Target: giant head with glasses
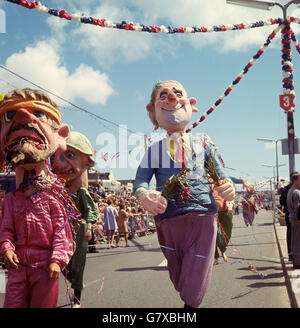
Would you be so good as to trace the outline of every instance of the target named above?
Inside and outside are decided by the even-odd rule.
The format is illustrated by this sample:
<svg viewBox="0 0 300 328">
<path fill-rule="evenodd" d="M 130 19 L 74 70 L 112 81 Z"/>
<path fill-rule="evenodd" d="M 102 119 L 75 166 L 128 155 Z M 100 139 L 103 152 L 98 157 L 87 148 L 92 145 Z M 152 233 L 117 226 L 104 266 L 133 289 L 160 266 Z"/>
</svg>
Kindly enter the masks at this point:
<svg viewBox="0 0 300 328">
<path fill-rule="evenodd" d="M 21 90 L 13 90 L 5 95 L 0 102 L 0 146 L 1 154 L 5 159 L 9 163 L 16 167 L 21 167 L 25 170 L 33 170 L 40 163 L 42 163 L 58 149 L 66 150 L 66 140 L 69 135 L 69 126 L 61 123 L 61 114 L 57 106 L 44 91 L 26 88 Z"/>
</svg>

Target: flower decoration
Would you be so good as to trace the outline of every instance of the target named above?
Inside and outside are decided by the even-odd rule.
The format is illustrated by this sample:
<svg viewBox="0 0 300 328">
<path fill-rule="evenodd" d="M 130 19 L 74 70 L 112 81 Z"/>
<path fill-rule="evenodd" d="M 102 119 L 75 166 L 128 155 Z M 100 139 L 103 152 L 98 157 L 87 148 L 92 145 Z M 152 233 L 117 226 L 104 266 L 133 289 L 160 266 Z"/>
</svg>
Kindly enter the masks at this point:
<svg viewBox="0 0 300 328">
<path fill-rule="evenodd" d="M 172 201 L 178 201 L 181 203 L 191 200 L 190 190 L 190 186 L 189 181 L 186 175 L 189 170 L 188 168 L 184 167 L 177 175 L 173 175 L 168 179 L 163 187 L 162 192 L 162 196 L 166 198 L 167 200 Z"/>
<path fill-rule="evenodd" d="M 212 155 L 210 151 L 208 151 L 208 158 L 209 159 L 205 160 L 205 171 L 207 179 L 209 182 L 214 184 L 217 186 L 218 186 L 222 185 L 222 181 L 217 171 L 215 159 L 213 155 Z"/>
</svg>

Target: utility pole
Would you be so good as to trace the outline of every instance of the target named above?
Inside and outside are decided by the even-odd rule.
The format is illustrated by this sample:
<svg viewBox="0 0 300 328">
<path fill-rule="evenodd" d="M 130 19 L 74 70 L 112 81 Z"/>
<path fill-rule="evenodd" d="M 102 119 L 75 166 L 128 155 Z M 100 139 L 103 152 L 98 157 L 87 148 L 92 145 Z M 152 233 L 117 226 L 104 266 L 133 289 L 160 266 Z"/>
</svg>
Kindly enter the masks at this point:
<svg viewBox="0 0 300 328">
<path fill-rule="evenodd" d="M 283 23 L 284 25 L 282 31 L 282 68 L 285 74 L 284 75 L 284 83 L 283 87 L 285 88 L 283 98 L 291 100 L 294 93 L 292 74 L 293 70 L 292 67 L 290 54 L 291 54 L 290 44 L 291 44 L 290 24 L 287 20 L 287 10 L 290 5 L 295 4 L 300 4 L 300 0 L 293 0 L 284 5 L 280 3 L 272 1 L 242 0 L 225 0 L 229 4 L 239 5 L 247 7 L 251 7 L 259 9 L 270 10 L 275 6 L 279 6 L 282 10 L 283 14 Z M 293 112 L 295 107 L 293 103 L 292 108 L 286 112 L 287 118 L 288 149 L 289 159 L 289 173 L 295 171 L 295 132 Z M 285 80 L 289 81 L 287 82 Z"/>
</svg>

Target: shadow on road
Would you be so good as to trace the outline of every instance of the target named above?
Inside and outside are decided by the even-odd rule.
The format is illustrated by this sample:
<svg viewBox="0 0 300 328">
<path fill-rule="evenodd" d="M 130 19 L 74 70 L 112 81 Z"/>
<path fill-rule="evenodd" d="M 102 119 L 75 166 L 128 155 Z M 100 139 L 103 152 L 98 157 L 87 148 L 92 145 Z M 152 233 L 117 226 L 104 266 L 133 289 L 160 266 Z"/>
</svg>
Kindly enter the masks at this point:
<svg viewBox="0 0 300 328">
<path fill-rule="evenodd" d="M 259 259 L 257 258 L 247 258 L 248 263 L 249 262 L 253 261 L 262 262 L 268 262 L 273 263 L 280 264 L 280 258 L 276 259 L 264 257 L 264 258 Z M 228 256 L 229 259 L 238 260 L 245 262 L 242 257 L 236 256 Z M 246 267 L 244 268 L 237 269 L 240 270 L 248 270 L 248 268 Z M 280 271 L 280 268 L 276 268 L 279 269 Z"/>
<path fill-rule="evenodd" d="M 100 249 L 98 253 L 87 253 L 90 255 L 87 258 L 87 260 L 97 258 L 122 254 L 136 253 L 139 252 L 161 252 L 161 249 L 156 247 L 157 248 L 151 247 L 145 247 L 142 245 L 137 244 L 139 245 L 138 246 L 126 247 L 121 247 L 109 249 L 104 248 Z M 94 254 L 92 255 L 89 254 Z"/>
<path fill-rule="evenodd" d="M 254 288 L 271 287 L 285 287 L 285 282 L 275 283 L 277 282 L 258 282 L 256 283 L 252 283 L 254 284 L 247 285 L 247 287 Z"/>
<path fill-rule="evenodd" d="M 258 273 L 252 273 L 251 275 L 247 275 L 235 278 L 238 279 L 244 279 L 251 280 L 260 279 L 264 280 L 269 279 L 280 278 L 284 276 L 283 273 L 284 272 L 277 273 L 266 274 L 267 273 L 265 271 L 261 270 L 262 269 L 256 267 L 257 271 L 261 273 L 265 273 L 266 275 L 266 276 L 262 277 L 264 278 L 260 277 Z"/>
<path fill-rule="evenodd" d="M 162 271 L 166 271 L 167 269 L 167 267 L 161 267 L 157 266 L 155 267 L 144 267 L 128 268 L 117 269 L 114 271 L 126 271 L 124 272 L 133 271 L 140 271 L 147 270 Z"/>
<path fill-rule="evenodd" d="M 241 298 L 254 292 L 256 291 L 252 290 L 247 292 L 246 293 L 240 294 L 236 296 L 231 298 L 232 300 Z"/>
<path fill-rule="evenodd" d="M 255 224 L 258 226 L 271 226 L 275 223 L 271 222 L 269 223 Z"/>
<path fill-rule="evenodd" d="M 149 270 L 160 271 L 164 271 L 168 270 L 167 267 L 162 267 L 164 266 L 158 267 L 160 266 L 156 266 L 154 267 L 145 267 L 131 268 L 127 268 L 117 269 L 114 271 L 124 271 L 128 272 L 129 271 L 140 271 Z"/>
</svg>

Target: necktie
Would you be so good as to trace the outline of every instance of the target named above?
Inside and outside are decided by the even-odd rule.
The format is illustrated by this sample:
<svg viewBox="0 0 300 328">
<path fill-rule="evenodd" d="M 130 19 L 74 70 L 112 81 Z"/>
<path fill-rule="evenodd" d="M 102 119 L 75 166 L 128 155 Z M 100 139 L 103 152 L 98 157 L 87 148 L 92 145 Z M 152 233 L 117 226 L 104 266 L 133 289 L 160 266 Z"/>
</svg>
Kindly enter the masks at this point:
<svg viewBox="0 0 300 328">
<path fill-rule="evenodd" d="M 180 166 L 178 167 L 184 167 L 187 165 L 188 157 L 188 152 L 185 146 L 185 144 L 183 136 L 179 135 L 177 138 L 171 137 L 170 140 L 170 153 L 175 162 Z"/>
</svg>

